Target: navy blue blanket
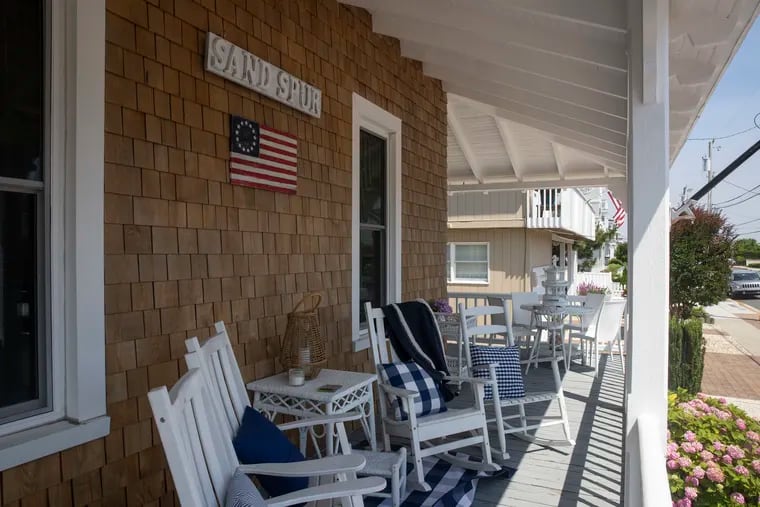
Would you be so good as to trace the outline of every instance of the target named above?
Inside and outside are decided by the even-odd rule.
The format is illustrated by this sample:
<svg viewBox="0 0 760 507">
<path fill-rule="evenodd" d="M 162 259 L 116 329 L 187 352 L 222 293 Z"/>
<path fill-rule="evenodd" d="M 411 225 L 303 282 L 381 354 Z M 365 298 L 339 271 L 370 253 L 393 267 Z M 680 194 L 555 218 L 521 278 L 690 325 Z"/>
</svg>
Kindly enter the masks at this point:
<svg viewBox="0 0 760 507">
<path fill-rule="evenodd" d="M 434 380 L 446 402 L 454 398 L 454 394 L 442 377 L 450 374 L 446 364 L 441 335 L 434 315 L 428 304 L 423 301 L 411 301 L 403 303 L 386 305 L 383 309 L 387 325 L 386 329 L 397 358 L 404 362 L 414 361 L 428 373 Z"/>
</svg>

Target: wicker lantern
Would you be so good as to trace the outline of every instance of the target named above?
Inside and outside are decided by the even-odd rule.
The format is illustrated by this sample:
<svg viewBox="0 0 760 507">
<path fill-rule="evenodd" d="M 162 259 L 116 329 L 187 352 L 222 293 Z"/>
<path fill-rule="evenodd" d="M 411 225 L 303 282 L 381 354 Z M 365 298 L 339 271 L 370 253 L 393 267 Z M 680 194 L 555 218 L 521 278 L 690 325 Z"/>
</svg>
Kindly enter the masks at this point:
<svg viewBox="0 0 760 507">
<path fill-rule="evenodd" d="M 296 368 L 303 368 L 306 380 L 316 378 L 326 361 L 326 356 L 325 352 L 326 342 L 319 325 L 319 319 L 316 311 L 322 299 L 320 294 L 315 293 L 306 295 L 294 308 L 292 312 L 288 314 L 286 329 L 282 339 L 280 360 L 285 369 Z M 305 305 L 308 298 L 311 302 L 310 306 Z"/>
</svg>

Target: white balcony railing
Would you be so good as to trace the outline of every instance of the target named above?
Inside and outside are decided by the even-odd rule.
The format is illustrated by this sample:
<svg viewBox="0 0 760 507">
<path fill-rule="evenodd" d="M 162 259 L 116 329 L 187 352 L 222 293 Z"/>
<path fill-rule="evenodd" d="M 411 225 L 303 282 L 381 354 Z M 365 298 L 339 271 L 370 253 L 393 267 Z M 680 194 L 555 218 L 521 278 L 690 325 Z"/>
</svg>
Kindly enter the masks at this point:
<svg viewBox="0 0 760 507">
<path fill-rule="evenodd" d="M 538 189 L 527 192 L 527 204 L 526 224 L 527 228 L 544 229 L 562 229 L 590 239 L 594 239 L 596 218 L 592 207 L 577 189 L 570 188 L 560 189 L 552 188 L 550 189 Z"/>
</svg>

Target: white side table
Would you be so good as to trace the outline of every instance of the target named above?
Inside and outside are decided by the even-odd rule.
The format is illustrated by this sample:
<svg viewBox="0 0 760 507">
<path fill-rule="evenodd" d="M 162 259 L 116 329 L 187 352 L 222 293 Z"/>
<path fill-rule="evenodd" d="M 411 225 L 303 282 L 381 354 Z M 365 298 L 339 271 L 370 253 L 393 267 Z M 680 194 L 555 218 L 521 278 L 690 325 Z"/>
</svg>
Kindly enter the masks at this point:
<svg viewBox="0 0 760 507">
<path fill-rule="evenodd" d="M 279 413 L 302 418 L 346 413 L 358 409 L 362 415 L 361 424 L 372 450 L 376 450 L 374 402 L 372 385 L 376 379 L 376 374 L 372 374 L 328 369 L 322 369 L 317 377 L 307 381 L 301 386 L 289 386 L 287 372 L 254 381 L 247 384 L 247 389 L 254 392 L 253 407 L 264 413 L 272 419 Z M 326 455 L 334 455 L 334 424 L 328 424 L 326 432 Z M 341 385 L 335 392 L 321 392 L 318 388 L 328 384 Z M 305 453 L 307 433 L 301 432 L 300 439 L 301 451 Z"/>
</svg>

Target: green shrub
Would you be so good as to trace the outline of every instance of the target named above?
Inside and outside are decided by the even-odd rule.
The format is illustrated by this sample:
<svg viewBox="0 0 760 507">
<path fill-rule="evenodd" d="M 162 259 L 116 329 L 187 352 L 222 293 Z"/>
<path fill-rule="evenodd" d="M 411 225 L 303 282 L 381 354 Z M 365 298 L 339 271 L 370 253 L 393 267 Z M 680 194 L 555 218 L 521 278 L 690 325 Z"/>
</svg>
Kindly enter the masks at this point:
<svg viewBox="0 0 760 507">
<path fill-rule="evenodd" d="M 735 406 L 727 404 L 725 399 L 715 399 L 700 393 L 696 398 L 683 390 L 669 394 L 667 463 L 667 467 L 673 506 L 684 507 L 747 505 L 758 505 L 760 497 L 760 423 Z"/>
<path fill-rule="evenodd" d="M 673 317 L 670 321 L 669 344 L 669 386 L 671 390 L 683 389 L 690 393 L 694 394 L 698 392 L 701 386 L 704 366 L 704 340 L 701 320 L 696 318 L 683 320 Z"/>
</svg>

